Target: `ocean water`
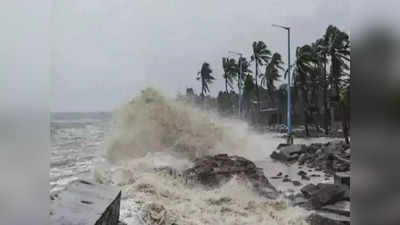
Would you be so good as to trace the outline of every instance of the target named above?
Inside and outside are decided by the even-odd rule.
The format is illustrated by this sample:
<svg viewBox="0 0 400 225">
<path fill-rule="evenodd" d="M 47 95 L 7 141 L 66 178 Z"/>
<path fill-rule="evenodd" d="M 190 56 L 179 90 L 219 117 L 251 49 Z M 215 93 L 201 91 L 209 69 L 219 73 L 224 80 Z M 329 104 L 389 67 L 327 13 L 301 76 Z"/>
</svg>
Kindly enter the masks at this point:
<svg viewBox="0 0 400 225">
<path fill-rule="evenodd" d="M 89 174 L 93 171 L 95 163 L 102 160 L 101 151 L 104 146 L 105 138 L 111 127 L 112 113 L 52 113 L 50 122 L 51 136 L 50 176 L 50 193 L 60 190 L 67 184 L 81 176 Z"/>
<path fill-rule="evenodd" d="M 234 179 L 219 188 L 211 190 L 194 185 L 187 185 L 180 175 L 181 171 L 191 166 L 191 159 L 208 154 L 225 153 L 244 156 L 263 168 L 268 179 L 280 172 L 300 181 L 305 185 L 310 182 L 332 182 L 321 177 L 303 183 L 297 175 L 298 165 L 286 165 L 274 162 L 268 157 L 278 144 L 284 141 L 277 133 L 269 133 L 259 134 L 253 131 L 243 122 L 218 117 L 215 113 L 203 111 L 193 106 L 166 99 L 157 91 L 149 89 L 131 103 L 127 104 L 114 113 L 56 113 L 51 115 L 51 138 L 52 144 L 50 178 L 50 192 L 58 191 L 71 181 L 80 177 L 90 177 L 101 183 L 118 186 L 122 191 L 121 220 L 130 224 L 228 224 L 260 224 L 299 225 L 306 224 L 305 219 L 309 212 L 291 205 L 283 196 L 287 193 L 295 193 L 301 188 L 279 180 L 269 179 L 275 187 L 284 193 L 278 200 L 271 200 L 261 197 L 240 180 Z M 316 139 L 296 139 L 296 143 L 326 142 L 332 139 L 318 138 Z"/>
</svg>

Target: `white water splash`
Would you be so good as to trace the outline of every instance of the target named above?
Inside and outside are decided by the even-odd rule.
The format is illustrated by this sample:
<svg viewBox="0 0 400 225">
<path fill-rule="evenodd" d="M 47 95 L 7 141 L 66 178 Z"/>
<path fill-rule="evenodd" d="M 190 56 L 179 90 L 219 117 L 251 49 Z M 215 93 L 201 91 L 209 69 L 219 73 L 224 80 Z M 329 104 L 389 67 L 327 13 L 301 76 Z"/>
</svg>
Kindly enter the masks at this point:
<svg viewBox="0 0 400 225">
<path fill-rule="evenodd" d="M 217 189 L 208 189 L 186 184 L 179 175 L 181 171 L 191 166 L 191 159 L 208 154 L 224 153 L 241 155 L 251 160 L 258 160 L 268 157 L 268 149 L 274 149 L 277 143 L 268 142 L 263 135 L 257 134 L 249 129 L 245 123 L 226 119 L 221 119 L 213 113 L 204 112 L 189 105 L 167 99 L 153 89 L 147 89 L 140 96 L 120 110 L 116 119 L 116 128 L 106 151 L 106 163 L 97 165 L 95 172 L 95 178 L 101 182 L 121 186 L 123 196 L 121 218 L 129 224 L 163 224 L 167 225 L 178 224 L 192 225 L 209 224 L 240 224 L 303 225 L 307 214 L 303 209 L 291 206 L 284 200 L 274 201 L 266 199 L 253 192 L 246 184 L 234 179 Z M 173 168 L 177 173 L 173 174 L 158 170 L 165 167 Z"/>
</svg>

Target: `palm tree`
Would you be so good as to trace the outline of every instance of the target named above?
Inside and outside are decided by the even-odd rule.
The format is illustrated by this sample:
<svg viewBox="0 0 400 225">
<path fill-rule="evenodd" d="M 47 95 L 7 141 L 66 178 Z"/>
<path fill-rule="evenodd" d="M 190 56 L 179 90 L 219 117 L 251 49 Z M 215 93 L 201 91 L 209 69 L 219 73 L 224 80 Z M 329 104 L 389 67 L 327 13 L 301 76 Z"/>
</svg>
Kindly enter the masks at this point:
<svg viewBox="0 0 400 225">
<path fill-rule="evenodd" d="M 207 92 L 209 92 L 209 88 L 208 85 L 212 83 L 213 79 L 214 80 L 216 79 L 211 75 L 212 71 L 209 64 L 210 63 L 204 62 L 202 65 L 200 72 L 198 72 L 197 77 L 196 79 L 199 80 L 201 79 L 202 90 L 201 91 L 201 97 L 202 101 L 204 101 L 204 97 Z"/>
<path fill-rule="evenodd" d="M 317 86 L 316 81 L 316 75 L 319 71 L 315 68 L 318 68 L 318 60 L 315 53 L 314 49 L 309 45 L 305 45 L 302 47 L 298 47 L 296 50 L 296 60 L 295 65 L 294 76 L 295 82 L 297 86 L 296 88 L 301 90 L 303 102 L 304 119 L 305 119 L 304 123 L 306 134 L 309 137 L 309 131 L 308 126 L 312 119 L 311 102 L 312 104 L 312 96 L 316 86 Z"/>
<path fill-rule="evenodd" d="M 281 76 L 279 72 L 284 69 L 283 68 L 283 62 L 281 59 L 281 55 L 278 53 L 274 53 L 272 56 L 271 61 L 267 64 L 266 68 L 265 73 L 260 75 L 261 77 L 261 86 L 263 86 L 267 87 L 268 91 L 269 94 L 273 103 L 274 103 L 273 93 L 276 89 L 274 82 L 279 80 Z"/>
<path fill-rule="evenodd" d="M 260 100 L 258 84 L 258 65 L 263 66 L 261 65 L 267 64 L 271 57 L 271 53 L 264 42 L 262 41 L 254 41 L 252 47 L 253 53 L 251 57 L 251 61 L 255 61 L 255 78 L 256 92 L 257 102 L 257 106 L 258 112 L 260 109 Z"/>
<path fill-rule="evenodd" d="M 331 94 L 330 99 L 334 102 L 338 103 L 340 99 L 339 95 L 343 76 L 348 75 L 347 71 L 349 70 L 350 54 L 350 43 L 349 36 L 344 32 L 339 30 L 337 27 L 330 25 L 327 29 L 325 34 L 323 38 L 326 46 L 326 52 L 330 59 L 330 74 L 329 79 Z M 334 120 L 334 112 L 333 107 L 331 107 L 332 113 L 331 117 L 332 123 Z"/>
<path fill-rule="evenodd" d="M 327 52 L 331 60 L 331 64 L 330 73 L 331 84 L 335 90 L 336 97 L 339 97 L 339 92 L 341 80 L 341 77 L 346 74 L 345 71 L 349 70 L 350 54 L 350 43 L 349 36 L 344 32 L 339 30 L 337 27 L 330 25 L 327 30 L 324 36 L 325 41 L 327 45 Z"/>
<path fill-rule="evenodd" d="M 232 90 L 233 88 L 233 80 L 237 73 L 236 64 L 236 63 L 235 59 L 222 57 L 222 61 L 223 71 L 224 69 L 223 77 L 225 81 L 225 85 L 226 93 L 228 93 L 228 85 Z"/>
<path fill-rule="evenodd" d="M 244 57 L 240 57 L 237 63 L 234 67 L 235 68 L 234 70 L 236 75 L 238 88 L 239 92 L 243 89 L 245 78 L 249 75 L 251 76 L 252 71 L 249 69 L 250 65 L 249 61 Z M 240 66 L 242 70 L 242 73 L 240 73 Z"/>
<path fill-rule="evenodd" d="M 321 69 L 321 71 L 323 71 L 320 75 L 320 81 L 322 86 L 323 94 L 323 106 L 324 122 L 324 126 L 325 134 L 328 134 L 329 113 L 328 104 L 327 94 L 328 84 L 328 79 L 326 67 L 328 60 L 327 61 L 328 49 L 328 42 L 326 38 L 321 38 L 316 41 L 313 45 L 314 48 L 319 59 L 319 65 Z"/>
</svg>

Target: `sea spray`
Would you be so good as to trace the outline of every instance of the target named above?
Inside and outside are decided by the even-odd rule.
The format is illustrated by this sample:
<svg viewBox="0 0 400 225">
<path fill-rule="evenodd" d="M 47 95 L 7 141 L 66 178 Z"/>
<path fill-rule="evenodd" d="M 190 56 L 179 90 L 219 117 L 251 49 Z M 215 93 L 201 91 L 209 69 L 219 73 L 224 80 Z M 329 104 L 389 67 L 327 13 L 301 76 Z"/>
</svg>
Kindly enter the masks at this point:
<svg viewBox="0 0 400 225">
<path fill-rule="evenodd" d="M 235 178 L 220 187 L 213 189 L 206 189 L 200 186 L 188 185 L 185 180 L 180 174 L 185 169 L 189 168 L 194 158 L 210 154 L 223 153 L 240 155 L 252 160 L 259 160 L 266 157 L 268 153 L 264 150 L 275 147 L 277 143 L 268 143 L 262 135 L 257 134 L 249 129 L 245 123 L 231 120 L 218 118 L 216 114 L 205 112 L 188 104 L 167 99 L 154 89 L 145 89 L 142 94 L 126 105 L 117 113 L 116 124 L 112 137 L 106 150 L 106 162 L 97 165 L 95 172 L 96 179 L 100 182 L 121 186 L 122 192 L 121 218 L 124 222 L 135 224 L 163 224 L 167 225 L 178 224 L 192 225 L 209 224 L 236 224 L 241 225 L 252 224 L 304 225 L 306 215 L 305 211 L 297 207 L 291 207 L 284 201 L 275 201 L 266 199 L 257 194 L 242 181 Z M 168 172 L 159 168 L 170 168 L 177 173 Z"/>
<path fill-rule="evenodd" d="M 246 123 L 232 120 L 219 118 L 217 114 L 203 111 L 186 103 L 168 99 L 154 89 L 149 88 L 144 90 L 142 94 L 129 103 L 124 106 L 117 112 L 115 128 L 106 151 L 106 158 L 111 162 L 115 162 L 144 156 L 148 153 L 161 152 L 172 152 L 187 158 L 192 159 L 206 155 L 219 153 L 238 154 L 252 160 L 259 160 L 266 157 L 268 153 L 264 150 L 276 148 L 276 145 L 270 145 L 262 135 L 257 134 L 248 127 Z"/>
</svg>

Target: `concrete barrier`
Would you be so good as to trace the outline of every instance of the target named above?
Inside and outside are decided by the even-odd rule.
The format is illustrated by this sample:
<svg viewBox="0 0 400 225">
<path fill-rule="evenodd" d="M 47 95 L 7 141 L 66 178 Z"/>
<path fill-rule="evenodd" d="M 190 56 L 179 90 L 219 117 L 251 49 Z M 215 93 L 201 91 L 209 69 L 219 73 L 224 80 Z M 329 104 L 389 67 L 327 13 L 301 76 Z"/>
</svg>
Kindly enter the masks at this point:
<svg viewBox="0 0 400 225">
<path fill-rule="evenodd" d="M 107 186 L 84 180 L 77 180 L 70 183 L 65 190 L 51 196 L 50 211 L 50 225 L 117 225 L 119 220 L 121 191 L 113 187 Z"/>
</svg>

